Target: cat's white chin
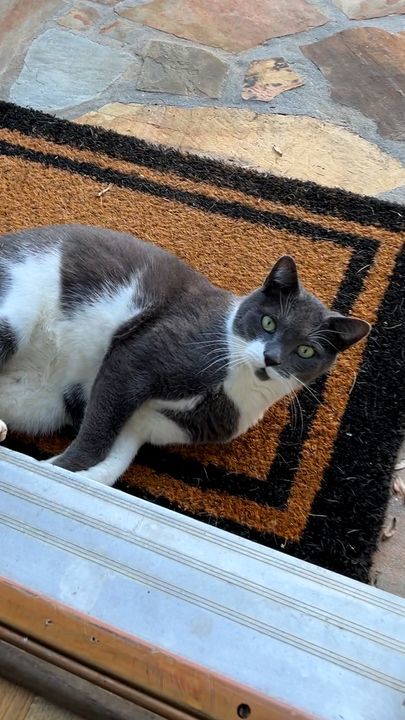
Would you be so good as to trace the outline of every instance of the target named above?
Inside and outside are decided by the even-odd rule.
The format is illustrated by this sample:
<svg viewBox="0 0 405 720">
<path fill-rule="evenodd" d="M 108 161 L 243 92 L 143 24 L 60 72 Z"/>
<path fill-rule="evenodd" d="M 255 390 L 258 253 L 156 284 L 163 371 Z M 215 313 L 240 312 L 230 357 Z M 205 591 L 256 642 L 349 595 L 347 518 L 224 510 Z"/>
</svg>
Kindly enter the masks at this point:
<svg viewBox="0 0 405 720">
<path fill-rule="evenodd" d="M 266 366 L 265 371 L 267 375 L 270 380 L 282 381 L 286 379 L 284 377 L 277 372 L 277 370 L 272 367 L 267 367 Z"/>
</svg>

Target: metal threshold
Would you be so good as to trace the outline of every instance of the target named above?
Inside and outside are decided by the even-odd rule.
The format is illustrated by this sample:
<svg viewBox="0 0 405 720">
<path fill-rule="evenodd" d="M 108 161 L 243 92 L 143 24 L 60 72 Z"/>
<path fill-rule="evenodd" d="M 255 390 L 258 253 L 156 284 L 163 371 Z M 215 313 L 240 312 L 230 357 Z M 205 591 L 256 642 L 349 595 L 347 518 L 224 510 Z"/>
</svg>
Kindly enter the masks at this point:
<svg viewBox="0 0 405 720">
<path fill-rule="evenodd" d="M 176 719 L 203 718 L 214 720 L 277 720 L 314 717 L 330 720 L 397 720 L 405 715 L 405 600 L 264 547 L 99 484 L 77 479 L 73 473 L 50 467 L 7 449 L 0 449 L 0 639 L 97 684 L 102 676 L 105 688 L 164 717 Z"/>
</svg>

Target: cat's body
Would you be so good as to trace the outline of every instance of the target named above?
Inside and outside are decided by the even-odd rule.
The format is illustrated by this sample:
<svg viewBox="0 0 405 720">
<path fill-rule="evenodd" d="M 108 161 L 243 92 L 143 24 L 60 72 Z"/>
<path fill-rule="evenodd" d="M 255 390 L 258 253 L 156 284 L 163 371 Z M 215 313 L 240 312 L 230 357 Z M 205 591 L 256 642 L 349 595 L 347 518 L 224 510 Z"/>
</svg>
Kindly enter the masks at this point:
<svg viewBox="0 0 405 720">
<path fill-rule="evenodd" d="M 354 320 L 350 328 L 352 337 L 342 337 L 343 328 L 330 327 L 332 314 L 318 301 L 298 286 L 293 260 L 284 257 L 260 290 L 242 299 L 212 285 L 207 279 L 167 252 L 122 233 L 80 226 L 52 226 L 0 237 L 0 418 L 12 429 L 35 434 L 57 431 L 67 424 L 76 425 L 80 433 L 67 451 L 53 462 L 111 485 L 126 468 L 142 444 L 149 442 L 156 445 L 197 442 L 227 442 L 255 424 L 275 401 L 323 372 L 333 363 L 336 353 L 366 335 L 367 324 Z M 295 349 L 305 345 L 312 333 L 319 348 L 315 358 L 297 358 Z M 277 332 L 263 330 L 262 319 L 270 312 L 279 318 Z M 294 311 L 296 327 L 292 333 L 286 315 Z M 340 338 L 331 351 L 333 335 Z"/>
</svg>

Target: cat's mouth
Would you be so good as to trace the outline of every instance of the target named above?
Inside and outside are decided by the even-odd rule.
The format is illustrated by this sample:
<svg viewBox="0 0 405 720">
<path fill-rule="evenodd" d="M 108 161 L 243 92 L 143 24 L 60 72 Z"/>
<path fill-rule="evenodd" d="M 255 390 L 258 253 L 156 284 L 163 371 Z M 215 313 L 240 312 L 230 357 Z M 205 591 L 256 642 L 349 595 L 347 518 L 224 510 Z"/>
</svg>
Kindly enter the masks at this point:
<svg viewBox="0 0 405 720">
<path fill-rule="evenodd" d="M 282 372 L 278 372 L 278 371 L 271 367 L 263 367 L 255 370 L 255 376 L 262 381 L 275 380 L 280 380 L 283 376 Z"/>
</svg>

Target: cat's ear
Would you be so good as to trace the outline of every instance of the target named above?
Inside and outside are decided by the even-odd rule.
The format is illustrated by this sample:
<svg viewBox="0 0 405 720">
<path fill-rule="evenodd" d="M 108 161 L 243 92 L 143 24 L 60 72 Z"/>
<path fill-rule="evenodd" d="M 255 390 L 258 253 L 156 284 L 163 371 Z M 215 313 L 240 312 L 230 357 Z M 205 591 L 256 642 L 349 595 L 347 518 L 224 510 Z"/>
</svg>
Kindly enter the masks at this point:
<svg viewBox="0 0 405 720">
<path fill-rule="evenodd" d="M 368 335 L 371 329 L 370 324 L 363 320 L 356 318 L 337 315 L 329 317 L 324 326 L 327 333 L 327 341 L 335 347 L 338 352 L 341 352 L 360 341 Z"/>
<path fill-rule="evenodd" d="M 286 255 L 278 259 L 265 281 L 263 285 L 263 291 L 266 295 L 270 295 L 274 293 L 294 293 L 299 291 L 299 283 L 297 269 L 294 259 L 290 256 Z"/>
</svg>

